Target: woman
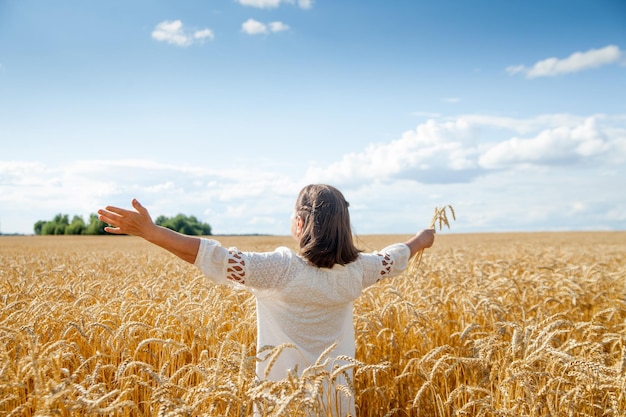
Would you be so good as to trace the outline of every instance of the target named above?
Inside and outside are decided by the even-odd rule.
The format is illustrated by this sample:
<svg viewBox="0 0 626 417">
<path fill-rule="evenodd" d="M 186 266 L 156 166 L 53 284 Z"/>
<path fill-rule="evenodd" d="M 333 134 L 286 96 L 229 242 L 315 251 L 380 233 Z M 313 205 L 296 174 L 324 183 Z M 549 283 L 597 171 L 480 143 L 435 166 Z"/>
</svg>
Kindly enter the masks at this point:
<svg viewBox="0 0 626 417">
<path fill-rule="evenodd" d="M 299 244 L 298 254 L 282 246 L 271 252 L 243 252 L 235 248 L 224 248 L 215 240 L 184 235 L 154 224 L 147 210 L 136 199 L 131 202 L 136 211 L 110 206 L 98 211 L 100 220 L 113 226 L 105 228 L 108 233 L 139 236 L 171 252 L 186 261 L 195 265 L 213 282 L 241 286 L 250 290 L 256 297 L 257 319 L 257 348 L 290 344 L 296 347 L 283 350 L 276 361 L 269 366 L 267 361 L 257 361 L 257 377 L 280 381 L 290 371 L 300 371 L 313 364 L 326 349 L 334 345 L 332 356 L 355 357 L 355 343 L 353 319 L 353 302 L 365 288 L 384 278 L 397 275 L 406 269 L 409 259 L 419 251 L 433 245 L 434 229 L 422 230 L 405 242 L 391 245 L 377 252 L 366 254 L 356 248 L 353 241 L 347 202 L 341 192 L 331 185 L 313 184 L 304 187 L 298 195 L 291 221 L 291 233 Z M 337 407 L 340 415 L 355 414 L 353 397 L 339 396 Z"/>
</svg>

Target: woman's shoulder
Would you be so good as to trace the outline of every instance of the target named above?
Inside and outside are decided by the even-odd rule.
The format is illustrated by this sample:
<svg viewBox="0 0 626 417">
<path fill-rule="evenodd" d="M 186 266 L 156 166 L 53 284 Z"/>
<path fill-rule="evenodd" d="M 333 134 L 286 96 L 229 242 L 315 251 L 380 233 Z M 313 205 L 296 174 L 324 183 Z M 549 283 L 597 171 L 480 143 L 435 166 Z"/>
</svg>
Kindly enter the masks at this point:
<svg viewBox="0 0 626 417">
<path fill-rule="evenodd" d="M 294 260 L 301 259 L 299 255 L 292 249 L 284 246 L 280 246 L 276 248 L 275 248 L 273 252 L 268 252 L 269 256 L 276 255 L 285 259 Z"/>
<path fill-rule="evenodd" d="M 274 251 L 288 254 L 292 255 L 296 255 L 296 253 L 291 249 L 285 246 L 278 246 Z"/>
</svg>

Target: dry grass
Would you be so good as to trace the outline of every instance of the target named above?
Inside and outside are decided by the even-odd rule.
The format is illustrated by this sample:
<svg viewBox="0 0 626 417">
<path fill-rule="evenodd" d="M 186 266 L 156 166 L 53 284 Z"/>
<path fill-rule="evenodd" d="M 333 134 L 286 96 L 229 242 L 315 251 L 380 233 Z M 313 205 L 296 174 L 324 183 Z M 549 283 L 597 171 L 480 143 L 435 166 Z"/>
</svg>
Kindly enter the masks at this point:
<svg viewBox="0 0 626 417">
<path fill-rule="evenodd" d="M 255 330 L 254 302 L 247 293 L 210 284 L 195 269 L 162 250 L 131 237 L 0 237 L 0 416 L 181 416 L 250 416 L 255 403 L 271 415 L 291 416 L 315 409 L 322 415 L 331 415 L 334 390 L 323 389 L 351 368 L 355 376 L 335 388 L 355 396 L 360 416 L 625 416 L 626 403 L 626 232 L 468 235 L 438 235 L 435 246 L 426 252 L 418 269 L 369 288 L 356 303 L 357 358 L 344 358 L 346 365 L 330 373 L 321 366 L 329 357 L 329 351 L 301 377 L 293 376 L 277 383 L 254 380 Z M 279 244 L 293 245 L 287 237 L 222 237 L 223 243 L 245 250 L 271 250 Z M 368 251 L 403 239 L 407 236 L 363 236 L 358 245 Z M 283 346 L 262 352 L 261 356 L 279 354 Z"/>
</svg>

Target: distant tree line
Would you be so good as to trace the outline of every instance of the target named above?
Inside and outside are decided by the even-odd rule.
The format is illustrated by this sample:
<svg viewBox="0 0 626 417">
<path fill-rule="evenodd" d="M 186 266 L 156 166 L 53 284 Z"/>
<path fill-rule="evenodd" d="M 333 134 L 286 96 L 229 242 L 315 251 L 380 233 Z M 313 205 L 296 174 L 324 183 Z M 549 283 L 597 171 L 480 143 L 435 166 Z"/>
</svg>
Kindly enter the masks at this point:
<svg viewBox="0 0 626 417">
<path fill-rule="evenodd" d="M 53 219 L 48 221 L 42 220 L 36 222 L 34 226 L 34 231 L 36 235 L 102 235 L 107 233 L 103 229 L 109 225 L 100 220 L 96 214 L 90 214 L 88 223 L 87 224 L 81 216 L 74 215 L 70 223 L 68 214 L 57 214 Z M 211 235 L 211 226 L 207 223 L 202 223 L 194 216 L 188 216 L 179 214 L 174 217 L 159 216 L 155 222 L 156 224 L 176 231 L 188 235 Z"/>
<path fill-rule="evenodd" d="M 171 218 L 164 216 L 158 216 L 155 222 L 156 224 L 176 231 L 186 235 L 204 236 L 211 235 L 212 230 L 211 226 L 207 223 L 200 222 L 195 216 L 188 216 L 181 214 L 179 214 Z"/>
<path fill-rule="evenodd" d="M 91 214 L 89 218 L 89 223 L 87 224 L 81 216 L 74 215 L 71 222 L 69 220 L 69 215 L 65 214 L 58 214 L 50 221 L 41 220 L 36 222 L 34 226 L 34 231 L 36 235 L 101 235 L 105 234 L 104 228 L 108 225 L 100 220 L 96 214 Z"/>
</svg>

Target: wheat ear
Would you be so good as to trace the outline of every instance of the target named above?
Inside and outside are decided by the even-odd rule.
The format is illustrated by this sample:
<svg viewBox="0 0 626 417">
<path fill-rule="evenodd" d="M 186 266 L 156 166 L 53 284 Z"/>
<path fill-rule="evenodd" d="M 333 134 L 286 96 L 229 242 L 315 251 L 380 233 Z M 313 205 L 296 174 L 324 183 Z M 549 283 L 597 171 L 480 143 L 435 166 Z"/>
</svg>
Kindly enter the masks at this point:
<svg viewBox="0 0 626 417">
<path fill-rule="evenodd" d="M 430 229 L 435 229 L 435 232 L 438 224 L 440 231 L 445 224 L 450 230 L 450 225 L 448 216 L 447 211 L 449 211 L 451 216 L 453 220 L 457 220 L 456 219 L 455 211 L 451 205 L 445 205 L 441 207 L 435 207 L 434 214 L 429 226 Z M 420 265 L 424 249 L 420 249 L 411 260 L 410 267 L 413 269 L 417 269 Z"/>
</svg>

